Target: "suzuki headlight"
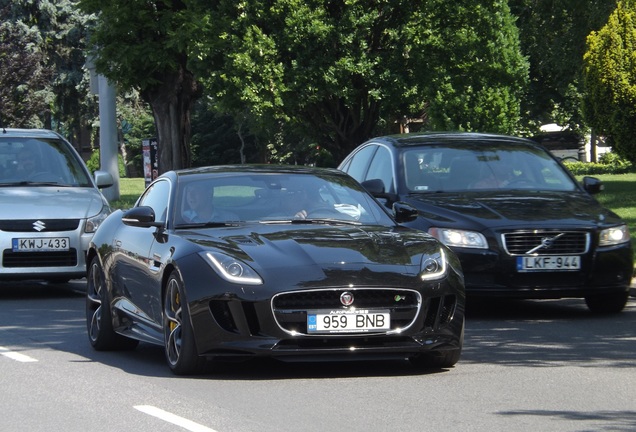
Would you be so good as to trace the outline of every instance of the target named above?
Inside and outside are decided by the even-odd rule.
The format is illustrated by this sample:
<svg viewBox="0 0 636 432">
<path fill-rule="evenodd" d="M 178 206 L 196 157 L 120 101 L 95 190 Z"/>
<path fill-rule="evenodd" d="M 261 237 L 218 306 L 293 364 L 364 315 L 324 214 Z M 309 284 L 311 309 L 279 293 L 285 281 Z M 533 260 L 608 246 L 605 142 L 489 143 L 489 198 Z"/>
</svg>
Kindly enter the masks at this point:
<svg viewBox="0 0 636 432">
<path fill-rule="evenodd" d="M 420 275 L 422 280 L 431 280 L 440 278 L 444 276 L 446 272 L 446 259 L 444 251 L 440 248 L 439 254 L 433 255 L 424 255 L 422 258 Z"/>
<path fill-rule="evenodd" d="M 217 252 L 201 252 L 200 254 L 221 277 L 229 282 L 248 285 L 261 285 L 263 282 L 261 278 L 254 269 L 242 261 L 230 256 Z"/>
<path fill-rule="evenodd" d="M 111 211 L 108 206 L 103 206 L 101 210 L 97 215 L 87 218 L 85 229 L 85 233 L 94 233 L 102 222 L 104 221 Z"/>
<path fill-rule="evenodd" d="M 480 249 L 487 249 L 488 245 L 485 237 L 480 233 L 472 231 L 444 228 L 430 228 L 428 232 L 444 244 L 451 247 L 475 248 Z"/>
<path fill-rule="evenodd" d="M 623 243 L 630 241 L 630 234 L 627 225 L 622 225 L 620 226 L 604 229 L 600 231 L 599 238 L 599 246 L 608 246 L 615 245 Z"/>
</svg>

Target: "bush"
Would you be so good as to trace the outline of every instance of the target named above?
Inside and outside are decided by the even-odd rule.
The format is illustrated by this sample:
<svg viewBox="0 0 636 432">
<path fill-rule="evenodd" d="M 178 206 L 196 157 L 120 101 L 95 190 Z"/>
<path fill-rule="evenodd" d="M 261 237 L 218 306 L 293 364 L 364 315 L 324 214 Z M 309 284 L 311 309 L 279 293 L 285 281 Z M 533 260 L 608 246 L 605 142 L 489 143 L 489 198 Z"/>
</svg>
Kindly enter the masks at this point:
<svg viewBox="0 0 636 432">
<path fill-rule="evenodd" d="M 99 149 L 94 149 L 89 159 L 86 164 L 90 172 L 94 175 L 94 172 L 100 169 L 100 154 Z M 122 156 L 118 154 L 118 160 L 119 174 L 120 178 L 126 177 L 126 171 L 124 165 Z"/>
<path fill-rule="evenodd" d="M 588 175 L 611 174 L 622 174 L 631 172 L 635 172 L 634 167 L 630 162 L 611 152 L 609 152 L 602 155 L 597 163 L 577 162 L 573 162 L 565 161 L 564 164 L 574 175 Z"/>
</svg>

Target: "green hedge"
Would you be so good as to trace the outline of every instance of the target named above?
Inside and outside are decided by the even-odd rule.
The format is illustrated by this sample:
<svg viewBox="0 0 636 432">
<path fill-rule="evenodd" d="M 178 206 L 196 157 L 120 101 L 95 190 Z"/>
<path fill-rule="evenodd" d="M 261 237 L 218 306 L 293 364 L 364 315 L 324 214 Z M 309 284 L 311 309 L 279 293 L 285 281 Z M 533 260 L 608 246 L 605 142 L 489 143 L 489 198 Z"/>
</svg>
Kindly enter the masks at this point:
<svg viewBox="0 0 636 432">
<path fill-rule="evenodd" d="M 610 174 L 622 174 L 636 172 L 636 169 L 633 164 L 620 157 L 613 153 L 605 153 L 599 158 L 599 162 L 594 163 L 590 162 L 574 162 L 564 161 L 564 165 L 575 175 L 587 175 Z"/>
</svg>

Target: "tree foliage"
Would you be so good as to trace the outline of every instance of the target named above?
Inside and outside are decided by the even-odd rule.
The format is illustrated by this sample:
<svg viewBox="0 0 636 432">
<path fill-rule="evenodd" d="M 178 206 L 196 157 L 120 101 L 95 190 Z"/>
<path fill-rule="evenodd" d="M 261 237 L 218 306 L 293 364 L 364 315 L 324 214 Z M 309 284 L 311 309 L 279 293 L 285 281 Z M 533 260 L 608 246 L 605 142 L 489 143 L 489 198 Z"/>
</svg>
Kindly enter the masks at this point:
<svg viewBox="0 0 636 432">
<path fill-rule="evenodd" d="M 83 70 L 84 60 L 85 17 L 76 10 L 74 2 L 67 0 L 48 1 L 0 0 L 0 14 L 2 18 L 0 26 L 0 88 L 3 114 L 13 126 L 54 128 L 72 137 L 76 135 L 90 113 L 90 96 Z"/>
<path fill-rule="evenodd" d="M 187 16 L 199 22 L 200 18 L 189 9 L 185 0 L 113 0 L 106 2 L 99 0 L 80 0 L 79 4 L 83 11 L 96 15 L 91 34 L 92 51 L 97 71 L 119 85 L 121 90 L 138 89 L 144 100 L 151 106 L 156 125 L 159 157 L 159 171 L 164 172 L 168 170 L 189 167 L 191 163 L 190 142 L 190 117 L 193 104 L 200 93 L 200 87 L 188 65 L 191 44 L 196 43 L 196 38 L 188 39 L 195 35 L 188 29 L 191 25 Z"/>
<path fill-rule="evenodd" d="M 422 94 L 429 106 L 428 111 L 432 128 L 438 130 L 463 130 L 514 133 L 519 129 L 521 99 L 525 93 L 528 74 L 528 62 L 521 54 L 518 31 L 506 1 L 455 1 L 450 9 L 447 2 L 442 0 L 430 1 L 422 20 L 415 29 L 423 45 L 417 48 L 423 52 L 418 68 L 426 68 L 430 70 L 426 80 L 420 83 Z"/>
<path fill-rule="evenodd" d="M 541 124 L 556 123 L 567 127 L 571 130 L 585 130 L 586 126 L 583 119 L 581 102 L 584 91 L 582 80 L 582 66 L 586 45 L 586 37 L 591 31 L 600 29 L 616 6 L 616 0 L 510 0 L 510 7 L 517 20 L 522 51 L 528 57 L 530 66 L 528 92 L 522 105 L 526 127 L 530 130 L 536 131 Z"/>
<path fill-rule="evenodd" d="M 519 117 L 519 102 L 527 67 L 519 52 L 518 36 L 505 1 L 462 1 L 449 8 L 448 3 L 440 0 L 413 1 L 399 0 L 302 0 L 246 1 L 220 0 L 216 9 L 209 11 L 209 24 L 204 30 L 209 44 L 200 44 L 201 75 L 218 109 L 244 119 L 253 133 L 262 136 L 261 140 L 275 146 L 278 138 L 301 146 L 313 143 L 327 150 L 338 159 L 372 135 L 397 130 L 396 121 L 403 116 L 431 118 L 430 127 L 512 131 Z"/>
<path fill-rule="evenodd" d="M 1 20 L 0 29 L 0 112 L 4 126 L 21 127 L 40 127 L 44 124 L 40 115 L 49 110 L 48 97 L 49 84 L 51 79 L 51 70 L 46 68 L 45 56 L 41 48 L 42 42 L 40 33 L 19 20 L 12 19 L 10 6 L 5 4 L 0 11 Z"/>
<path fill-rule="evenodd" d="M 78 0 L 0 0 L 0 98 L 3 114 L 11 123 L 55 128 L 70 136 L 95 114 L 96 106 L 82 69 L 89 21 L 99 71 L 118 84 L 120 90 L 137 89 L 151 106 L 160 144 L 160 170 L 205 163 L 236 162 L 277 162 L 304 163 L 331 153 L 336 163 L 349 150 L 372 135 L 396 132 L 400 118 L 421 119 L 425 129 L 457 129 L 518 133 L 520 122 L 530 129 L 552 120 L 578 130 L 588 127 L 581 116 L 582 82 L 581 76 L 585 39 L 590 30 L 600 29 L 614 7 L 616 0 L 460 0 L 451 3 L 440 0 Z M 205 84 L 206 100 L 199 105 L 192 158 L 190 142 L 190 113 L 201 90 L 200 81 Z"/>
<path fill-rule="evenodd" d="M 613 145 L 613 150 L 631 162 L 636 162 L 636 0 L 624 0 L 618 2 L 616 10 L 611 14 L 606 25 L 597 32 L 592 32 L 587 39 L 588 48 L 584 58 L 584 80 L 587 91 L 584 108 L 587 121 L 599 134 L 608 136 Z"/>
</svg>

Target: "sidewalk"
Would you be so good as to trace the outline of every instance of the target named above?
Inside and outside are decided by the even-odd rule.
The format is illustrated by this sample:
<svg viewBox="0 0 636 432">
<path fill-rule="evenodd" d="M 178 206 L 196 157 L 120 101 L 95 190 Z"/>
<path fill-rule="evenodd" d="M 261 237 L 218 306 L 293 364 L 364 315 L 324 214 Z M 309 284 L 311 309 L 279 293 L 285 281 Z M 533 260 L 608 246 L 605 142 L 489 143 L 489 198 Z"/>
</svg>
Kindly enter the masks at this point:
<svg viewBox="0 0 636 432">
<path fill-rule="evenodd" d="M 630 294 L 632 297 L 636 297 L 636 277 L 632 279 Z"/>
</svg>

